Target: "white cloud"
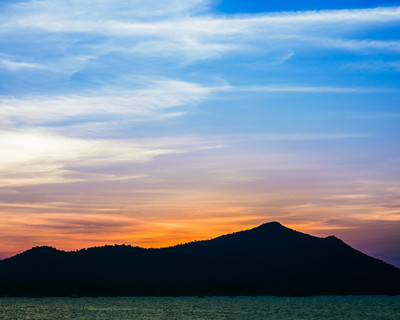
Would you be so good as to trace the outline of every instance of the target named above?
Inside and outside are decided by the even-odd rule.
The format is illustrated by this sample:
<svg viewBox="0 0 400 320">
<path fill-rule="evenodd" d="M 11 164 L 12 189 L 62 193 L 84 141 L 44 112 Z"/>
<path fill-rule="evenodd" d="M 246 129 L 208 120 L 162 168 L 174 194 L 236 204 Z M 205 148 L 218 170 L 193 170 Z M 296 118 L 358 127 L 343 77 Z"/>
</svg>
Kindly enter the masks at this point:
<svg viewBox="0 0 400 320">
<path fill-rule="evenodd" d="M 0 59 L 0 66 L 2 66 L 4 68 L 14 71 L 22 70 L 27 69 L 47 69 L 47 67 L 39 64 L 26 62 L 16 61 L 9 60 L 5 59 Z"/>
<path fill-rule="evenodd" d="M 103 166 L 122 164 L 134 164 L 148 162 L 161 155 L 176 154 L 218 147 L 201 139 L 191 138 L 165 138 L 136 140 L 94 139 L 86 139 L 74 138 L 38 129 L 26 129 L 24 130 L 14 130 L 0 131 L 0 149 L 2 153 L 0 160 L 0 187 L 8 187 L 24 185 L 51 183 L 61 183 L 87 180 L 92 181 L 97 179 L 114 180 L 135 178 L 142 177 L 142 175 L 134 175 L 123 172 L 119 175 L 102 173 Z M 90 168 L 90 173 L 85 172 L 85 168 Z"/>
<path fill-rule="evenodd" d="M 214 94 L 228 92 L 254 92 L 277 93 L 351 93 L 385 93 L 394 91 L 389 89 L 353 87 L 338 87 L 283 85 L 239 86 L 230 86 L 226 84 L 222 86 L 204 87 L 197 84 L 171 80 L 155 81 L 143 89 L 129 90 L 110 89 L 88 95 L 42 96 L 30 96 L 23 98 L 0 98 L 0 124 L 4 127 L 12 127 L 16 124 L 33 125 L 42 125 L 57 122 L 77 119 L 85 124 L 98 122 L 102 123 L 106 122 L 111 125 L 117 121 L 154 121 L 183 116 L 189 106 L 203 102 Z M 175 108 L 184 109 L 179 111 L 170 111 Z"/>
<path fill-rule="evenodd" d="M 182 1 L 173 0 L 161 1 L 129 1 L 123 0 L 111 1 L 107 0 L 95 1 L 42 0 L 25 2 L 9 6 L 0 22 L 0 32 L 13 38 L 22 33 L 24 37 L 28 34 L 35 35 L 28 41 L 47 43 L 61 42 L 63 49 L 67 44 L 76 50 L 86 50 L 89 55 L 97 55 L 115 51 L 143 55 L 155 55 L 189 63 L 200 60 L 220 57 L 225 53 L 261 49 L 268 50 L 272 47 L 291 49 L 295 47 L 304 49 L 315 48 L 334 48 L 343 50 L 360 51 L 370 50 L 399 51 L 400 45 L 398 41 L 353 38 L 355 31 L 382 27 L 387 24 L 400 24 L 400 7 L 392 7 L 369 9 L 292 12 L 252 15 L 220 16 L 207 14 L 197 9 L 208 6 L 209 2 L 200 0 Z M 78 34 L 82 39 L 101 36 L 94 44 L 79 44 L 73 34 Z M 58 37 L 42 37 L 37 34 L 58 34 Z"/>
<path fill-rule="evenodd" d="M 33 17 L 46 18 L 59 17 L 61 22 L 69 19 L 95 21 L 101 20 L 106 16 L 106 18 L 127 20 L 138 19 L 164 18 L 166 17 L 184 15 L 190 12 L 195 12 L 202 8 L 204 9 L 207 5 L 207 1 L 201 0 L 189 0 L 185 1 L 175 0 L 166 0 L 162 1 L 154 0 L 87 0 L 83 1 L 77 0 L 38 0 L 34 1 L 26 1 L 12 4 L 8 8 L 8 13 L 14 13 L 21 18 L 15 22 L 22 24 L 28 22 L 24 19 L 27 13 Z M 39 23 L 39 20 L 32 20 L 31 24 Z"/>
<path fill-rule="evenodd" d="M 227 87 L 223 90 L 236 92 L 240 91 L 249 92 L 255 91 L 255 92 L 278 93 L 366 93 L 381 93 L 396 92 L 391 89 L 374 88 L 352 87 L 344 87 L 322 86 L 309 86 L 287 85 L 263 85 L 259 86 L 237 86 Z"/>
<path fill-rule="evenodd" d="M 312 42 L 319 43 L 321 47 L 334 48 L 343 49 L 351 51 L 379 51 L 399 53 L 400 51 L 400 41 L 380 40 L 359 40 L 349 39 L 331 38 L 321 37 L 319 38 L 311 38 L 306 40 Z"/>
<path fill-rule="evenodd" d="M 155 120 L 183 115 L 183 112 L 166 112 L 165 110 L 177 107 L 187 106 L 204 100 L 218 89 L 180 81 L 166 80 L 164 81 L 154 81 L 148 86 L 142 89 L 130 90 L 107 89 L 100 93 L 95 92 L 90 95 L 42 96 L 31 96 L 24 98 L 0 98 L 0 120 L 4 123 L 11 121 L 28 124 L 40 124 L 83 116 L 92 116 L 87 122 L 95 121 L 102 117 L 106 117 L 107 121 L 113 120 L 109 117 L 119 117 L 125 120 L 128 118 L 134 120 Z"/>
<path fill-rule="evenodd" d="M 288 12 L 268 14 L 227 16 L 222 17 L 207 15 L 194 15 L 192 9 L 206 2 L 199 0 L 187 1 L 183 2 L 174 0 L 161 1 L 78 1 L 52 0 L 50 1 L 33 1 L 11 6 L 8 13 L 12 16 L 1 20 L 3 27 L 7 27 L 2 31 L 30 28 L 42 29 L 51 32 L 89 32 L 101 34 L 123 35 L 156 35 L 174 37 L 177 33 L 184 34 L 222 35 L 252 33 L 257 30 L 263 29 L 271 34 L 271 30 L 264 27 L 270 27 L 273 31 L 290 32 L 299 31 L 303 28 L 324 28 L 333 24 L 337 27 L 329 33 L 341 33 L 349 28 L 362 27 L 379 23 L 400 22 L 400 7 L 392 7 L 369 9 L 310 11 Z M 17 18 L 12 26 L 11 18 Z M 154 22 L 153 17 L 158 17 Z"/>
</svg>

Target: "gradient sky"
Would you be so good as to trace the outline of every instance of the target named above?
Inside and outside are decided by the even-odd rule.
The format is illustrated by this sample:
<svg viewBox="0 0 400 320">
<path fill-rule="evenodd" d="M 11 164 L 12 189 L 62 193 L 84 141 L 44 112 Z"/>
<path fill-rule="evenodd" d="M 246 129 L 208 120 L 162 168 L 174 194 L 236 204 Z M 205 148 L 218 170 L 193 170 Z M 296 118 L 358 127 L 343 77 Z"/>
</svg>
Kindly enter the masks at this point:
<svg viewBox="0 0 400 320">
<path fill-rule="evenodd" d="M 336 235 L 357 249 L 400 266 L 400 1 L 273 1 L 237 0 L 212 1 L 202 0 L 63 0 L 9 1 L 1 0 L 0 9 L 0 257 L 6 257 L 36 245 L 50 245 L 67 250 L 114 243 L 156 247 L 212 237 L 276 220 L 289 227 L 318 236 Z"/>
</svg>

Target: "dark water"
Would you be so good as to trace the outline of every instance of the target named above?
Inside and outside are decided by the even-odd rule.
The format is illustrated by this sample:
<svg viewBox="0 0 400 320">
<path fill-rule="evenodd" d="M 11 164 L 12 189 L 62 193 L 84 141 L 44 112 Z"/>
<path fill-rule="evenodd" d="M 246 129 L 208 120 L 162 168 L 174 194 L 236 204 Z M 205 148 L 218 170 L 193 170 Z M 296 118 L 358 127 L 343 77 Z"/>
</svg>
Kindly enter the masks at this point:
<svg viewBox="0 0 400 320">
<path fill-rule="evenodd" d="M 77 299 L 65 298 L 6 298 L 0 299 L 0 319 L 97 319 L 161 319 L 165 320 L 174 319 L 225 319 L 229 320 L 244 319 L 248 320 L 267 319 L 279 320 L 298 319 L 315 319 L 386 320 L 400 320 L 400 296 L 391 297 L 383 296 L 350 296 L 348 297 L 317 297 L 295 298 L 257 297 L 208 297 L 204 298 L 190 297 L 167 297 L 163 298 L 145 297 L 99 298 L 81 298 Z"/>
</svg>

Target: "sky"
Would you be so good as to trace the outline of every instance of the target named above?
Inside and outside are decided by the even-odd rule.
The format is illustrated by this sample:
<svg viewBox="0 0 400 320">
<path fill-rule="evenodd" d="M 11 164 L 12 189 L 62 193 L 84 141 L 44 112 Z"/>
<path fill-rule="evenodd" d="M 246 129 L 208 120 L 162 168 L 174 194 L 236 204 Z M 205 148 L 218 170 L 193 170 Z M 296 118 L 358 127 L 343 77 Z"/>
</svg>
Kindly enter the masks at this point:
<svg viewBox="0 0 400 320">
<path fill-rule="evenodd" d="M 34 246 L 49 245 L 65 250 L 116 243 L 147 247 L 158 247 L 211 238 L 223 234 L 250 228 L 269 221 L 278 221 L 291 228 L 318 236 L 335 235 L 357 249 L 400 267 L 400 1 L 322 1 L 188 0 L 36 0 L 16 1 L 0 0 L 0 257 L 5 258 Z"/>
</svg>

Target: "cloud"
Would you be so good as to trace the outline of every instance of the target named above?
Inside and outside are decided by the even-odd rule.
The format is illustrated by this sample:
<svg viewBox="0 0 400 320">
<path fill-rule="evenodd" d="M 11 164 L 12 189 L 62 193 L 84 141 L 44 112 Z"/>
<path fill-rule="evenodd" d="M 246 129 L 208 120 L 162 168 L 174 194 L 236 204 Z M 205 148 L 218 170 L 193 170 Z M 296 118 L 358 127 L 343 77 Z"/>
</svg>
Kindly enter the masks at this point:
<svg viewBox="0 0 400 320">
<path fill-rule="evenodd" d="M 102 92 L 83 95 L 39 96 L 30 96 L 23 98 L 0 98 L 0 123 L 7 127 L 14 124 L 35 125 L 43 125 L 71 120 L 86 123 L 95 122 L 112 124 L 119 121 L 153 121 L 182 116 L 189 107 L 203 102 L 216 95 L 232 92 L 296 93 L 381 93 L 394 92 L 394 90 L 374 88 L 328 87 L 285 85 L 241 86 L 232 86 L 225 84 L 221 86 L 212 86 L 206 87 L 199 84 L 173 80 L 166 80 L 162 81 L 153 81 L 142 89 L 130 90 L 124 90 L 112 88 L 108 88 Z"/>
<path fill-rule="evenodd" d="M 257 92 L 276 93 L 380 93 L 397 92 L 391 89 L 373 88 L 353 87 L 345 87 L 311 86 L 285 85 L 261 85 L 259 86 L 241 86 L 231 87 L 227 86 L 224 90 L 231 91 Z"/>
<path fill-rule="evenodd" d="M 155 120 L 183 115 L 183 112 L 169 112 L 168 109 L 189 106 L 203 101 L 211 95 L 218 88 L 204 87 L 196 84 L 179 81 L 168 80 L 164 81 L 152 81 L 146 88 L 133 90 L 125 90 L 109 88 L 99 93 L 95 92 L 89 95 L 36 96 L 31 96 L 24 98 L 0 98 L 0 122 L 13 122 L 32 125 L 48 123 L 70 119 L 80 119 L 85 122 L 100 121 L 124 120 L 128 119 L 135 120 Z"/>
<path fill-rule="evenodd" d="M 373 24 L 399 22 L 400 7 L 391 7 L 368 9 L 310 11 L 288 12 L 251 15 L 242 15 L 218 17 L 207 14 L 196 14 L 199 5 L 206 6 L 208 2 L 197 0 L 187 1 L 183 4 L 176 0 L 158 1 L 127 1 L 123 0 L 113 1 L 104 0 L 100 1 L 89 1 L 43 0 L 41 1 L 30 1 L 10 6 L 7 13 L 12 15 L 7 18 L 3 18 L 2 24 L 4 27 L 3 32 L 10 29 L 16 30 L 20 29 L 33 28 L 50 32 L 86 32 L 115 35 L 154 35 L 161 32 L 162 37 L 169 34 L 171 38 L 178 32 L 189 34 L 208 34 L 221 35 L 251 33 L 260 28 L 271 27 L 275 30 L 281 29 L 288 32 L 301 31 L 301 28 L 311 28 L 317 26 L 323 28 L 333 24 L 338 27 L 331 33 L 340 33 L 352 27 L 364 27 Z M 11 18 L 17 18 L 12 27 Z"/>
<path fill-rule="evenodd" d="M 400 71 L 400 61 L 384 61 L 380 60 L 376 61 L 372 60 L 367 60 L 363 61 L 359 61 L 346 64 L 345 67 L 353 69 L 365 70 L 368 71 L 375 72 Z"/>
<path fill-rule="evenodd" d="M 228 139 L 238 140 L 257 141 L 303 141 L 326 140 L 354 139 L 371 137 L 369 134 L 355 133 L 300 133 L 264 133 L 262 134 L 257 134 L 235 135 L 230 135 Z"/>
<path fill-rule="evenodd" d="M 0 59 L 0 66 L 2 66 L 4 68 L 14 71 L 22 70 L 27 69 L 47 69 L 47 67 L 45 66 L 33 63 L 17 61 L 15 61 L 4 59 Z"/>
<path fill-rule="evenodd" d="M 209 144 L 198 139 L 169 138 L 136 140 L 88 139 L 73 138 L 49 132 L 42 129 L 26 129 L 24 130 L 14 130 L 0 131 L 0 147 L 2 154 L 0 161 L 0 187 L 7 187 L 37 184 L 67 183 L 81 181 L 112 180 L 140 178 L 144 175 L 131 175 L 125 172 L 120 175 L 103 173 L 102 167 L 125 164 L 134 164 L 148 162 L 159 156 L 164 155 L 182 153 L 216 147 L 215 144 Z"/>
<path fill-rule="evenodd" d="M 3 44 L 14 41 L 17 36 L 31 44 L 42 46 L 41 52 L 47 52 L 50 48 L 58 52 L 59 65 L 61 69 L 66 57 L 71 58 L 76 55 L 103 56 L 111 52 L 118 52 L 128 55 L 145 57 L 152 56 L 159 57 L 185 64 L 203 60 L 220 58 L 227 54 L 256 51 L 267 52 L 272 48 L 309 50 L 313 48 L 325 49 L 330 48 L 362 52 L 370 50 L 399 52 L 400 46 L 399 41 L 354 38 L 354 33 L 363 30 L 372 30 L 390 24 L 400 24 L 400 7 L 391 7 L 367 9 L 291 12 L 269 14 L 220 16 L 206 12 L 210 1 L 192 0 L 184 3 L 174 0 L 160 1 L 85 1 L 43 0 L 25 2 L 7 6 L 0 22 L 0 31 L 3 35 Z M 42 53 L 35 52 L 39 57 Z"/>
</svg>

